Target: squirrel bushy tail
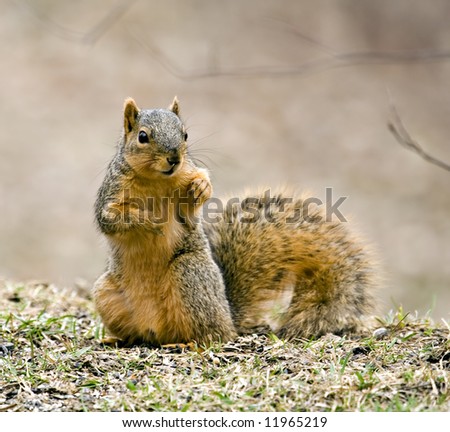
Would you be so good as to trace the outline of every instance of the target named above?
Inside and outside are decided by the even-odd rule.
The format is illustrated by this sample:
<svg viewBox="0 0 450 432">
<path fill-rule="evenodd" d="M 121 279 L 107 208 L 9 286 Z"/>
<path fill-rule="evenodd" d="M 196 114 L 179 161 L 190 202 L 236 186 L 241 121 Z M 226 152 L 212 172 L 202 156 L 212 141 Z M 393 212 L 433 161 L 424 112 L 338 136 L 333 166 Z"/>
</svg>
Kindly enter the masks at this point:
<svg viewBox="0 0 450 432">
<path fill-rule="evenodd" d="M 374 312 L 376 277 L 374 271 L 374 261 L 366 246 L 350 233 L 346 223 L 335 221 L 329 222 L 319 209 L 311 210 L 306 207 L 304 198 L 295 194 L 284 193 L 273 193 L 269 203 L 265 193 L 247 193 L 239 199 L 240 203 L 251 202 L 249 212 L 244 212 L 240 206 L 227 206 L 216 223 L 204 224 L 214 257 L 222 272 L 234 324 L 239 334 L 267 329 L 273 331 L 281 337 L 316 337 L 328 333 L 357 332 L 364 328 L 370 314 Z"/>
</svg>

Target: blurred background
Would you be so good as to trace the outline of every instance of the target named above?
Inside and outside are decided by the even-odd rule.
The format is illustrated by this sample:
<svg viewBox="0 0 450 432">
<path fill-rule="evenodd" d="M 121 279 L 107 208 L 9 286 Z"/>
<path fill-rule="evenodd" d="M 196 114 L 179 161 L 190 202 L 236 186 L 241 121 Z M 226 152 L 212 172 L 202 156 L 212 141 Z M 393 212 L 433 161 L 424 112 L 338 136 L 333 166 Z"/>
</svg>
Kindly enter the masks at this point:
<svg viewBox="0 0 450 432">
<path fill-rule="evenodd" d="M 210 168 L 216 195 L 238 191 L 250 185 L 292 184 L 323 199 L 326 187 L 333 187 L 333 197 L 348 197 L 339 210 L 358 224 L 358 229 L 374 244 L 382 263 L 384 277 L 382 314 L 400 304 L 409 312 L 431 313 L 434 319 L 450 319 L 450 172 L 428 163 L 399 144 L 387 128 L 393 103 L 410 135 L 436 158 L 450 162 L 450 2 L 443 0 L 332 0 L 245 0 L 214 1 L 200 0 L 99 1 L 0 0 L 1 105 L 0 212 L 0 277 L 15 280 L 44 280 L 71 287 L 81 283 L 89 287 L 106 265 L 106 248 L 93 223 L 93 201 L 122 128 L 122 105 L 125 97 L 132 96 L 141 108 L 166 107 L 177 94 L 195 153 Z"/>
</svg>

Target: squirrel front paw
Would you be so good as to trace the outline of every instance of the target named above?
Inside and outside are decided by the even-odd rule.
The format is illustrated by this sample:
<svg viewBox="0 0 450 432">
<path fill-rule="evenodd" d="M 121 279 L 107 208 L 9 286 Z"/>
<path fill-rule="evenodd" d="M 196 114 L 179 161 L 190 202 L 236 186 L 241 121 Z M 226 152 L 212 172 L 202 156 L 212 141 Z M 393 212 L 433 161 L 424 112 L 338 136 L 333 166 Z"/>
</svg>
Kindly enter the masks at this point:
<svg viewBox="0 0 450 432">
<path fill-rule="evenodd" d="M 212 187 L 209 178 L 206 172 L 201 171 L 198 173 L 202 175 L 200 175 L 192 181 L 189 189 L 189 193 L 192 197 L 194 206 L 199 206 L 203 205 L 212 195 Z"/>
</svg>

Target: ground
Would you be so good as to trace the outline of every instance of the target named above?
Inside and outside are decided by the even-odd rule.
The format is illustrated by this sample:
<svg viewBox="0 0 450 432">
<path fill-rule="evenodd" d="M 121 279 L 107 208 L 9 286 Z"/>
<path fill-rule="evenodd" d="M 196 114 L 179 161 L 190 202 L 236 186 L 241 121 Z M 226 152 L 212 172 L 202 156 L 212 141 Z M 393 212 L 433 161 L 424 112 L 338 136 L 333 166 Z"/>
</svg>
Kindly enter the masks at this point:
<svg viewBox="0 0 450 432">
<path fill-rule="evenodd" d="M 425 318 L 414 317 L 400 310 L 378 319 L 378 330 L 359 337 L 327 335 L 317 340 L 285 342 L 273 336 L 251 335 L 226 344 L 219 344 L 204 350 L 165 349 L 142 346 L 127 348 L 110 347 L 100 343 L 105 334 L 102 324 L 94 309 L 88 290 L 64 290 L 50 284 L 34 282 L 24 284 L 1 282 L 0 290 L 0 411 L 450 411 L 450 330 L 445 321 L 438 325 Z"/>
</svg>

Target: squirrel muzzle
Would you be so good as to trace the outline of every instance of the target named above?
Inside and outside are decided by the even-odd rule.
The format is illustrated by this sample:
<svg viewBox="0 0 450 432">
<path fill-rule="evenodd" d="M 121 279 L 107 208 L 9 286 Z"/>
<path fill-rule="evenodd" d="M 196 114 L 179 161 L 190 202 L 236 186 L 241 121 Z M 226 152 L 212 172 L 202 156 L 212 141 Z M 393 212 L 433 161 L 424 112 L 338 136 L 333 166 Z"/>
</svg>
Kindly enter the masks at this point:
<svg viewBox="0 0 450 432">
<path fill-rule="evenodd" d="M 164 175 L 168 175 L 169 176 L 175 173 L 182 164 L 183 160 L 183 158 L 179 151 L 175 150 L 172 150 L 167 156 L 165 159 L 164 164 L 166 165 L 161 171 Z"/>
</svg>

